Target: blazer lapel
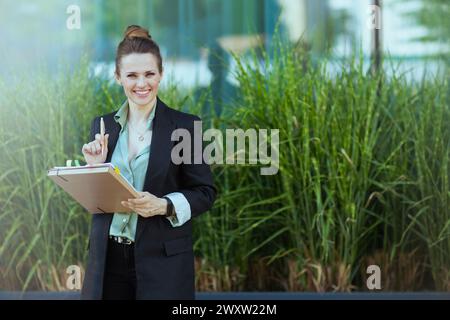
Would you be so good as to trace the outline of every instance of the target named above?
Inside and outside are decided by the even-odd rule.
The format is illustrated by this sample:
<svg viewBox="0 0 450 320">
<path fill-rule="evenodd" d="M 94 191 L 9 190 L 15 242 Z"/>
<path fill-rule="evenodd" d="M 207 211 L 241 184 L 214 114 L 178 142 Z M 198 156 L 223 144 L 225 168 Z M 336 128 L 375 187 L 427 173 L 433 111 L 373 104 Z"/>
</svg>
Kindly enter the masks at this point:
<svg viewBox="0 0 450 320">
<path fill-rule="evenodd" d="M 171 136 L 175 126 L 168 115 L 167 111 L 168 107 L 158 98 L 157 103 L 157 107 L 153 121 L 152 137 L 150 151 L 150 155 L 144 185 L 144 189 L 159 197 L 163 196 L 164 182 L 171 159 L 171 153 L 173 142 L 171 142 Z M 145 219 L 140 216 L 139 215 L 136 234 L 136 242 L 143 231 L 145 226 Z"/>
</svg>

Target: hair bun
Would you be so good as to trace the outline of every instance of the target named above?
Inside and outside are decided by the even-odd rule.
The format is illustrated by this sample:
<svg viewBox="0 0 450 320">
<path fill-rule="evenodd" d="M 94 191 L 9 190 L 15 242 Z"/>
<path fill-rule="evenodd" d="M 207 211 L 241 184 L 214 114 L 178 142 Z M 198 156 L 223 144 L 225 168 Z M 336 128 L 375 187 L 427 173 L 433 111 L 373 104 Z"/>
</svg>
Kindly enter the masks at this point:
<svg viewBox="0 0 450 320">
<path fill-rule="evenodd" d="M 128 26 L 124 34 L 124 38 L 144 38 L 151 39 L 151 37 L 147 29 L 141 27 L 137 25 L 132 25 Z"/>
</svg>

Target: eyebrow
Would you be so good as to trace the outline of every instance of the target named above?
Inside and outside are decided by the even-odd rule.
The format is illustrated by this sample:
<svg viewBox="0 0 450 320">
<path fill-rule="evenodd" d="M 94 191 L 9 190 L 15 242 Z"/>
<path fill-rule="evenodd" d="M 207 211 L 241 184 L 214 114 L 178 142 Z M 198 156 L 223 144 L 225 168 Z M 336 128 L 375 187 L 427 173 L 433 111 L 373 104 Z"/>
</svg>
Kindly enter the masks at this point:
<svg viewBox="0 0 450 320">
<path fill-rule="evenodd" d="M 129 74 L 140 73 L 135 71 L 134 71 L 130 71 L 125 73 Z M 146 70 L 148 71 L 144 71 L 143 73 L 156 72 L 155 70 Z"/>
</svg>

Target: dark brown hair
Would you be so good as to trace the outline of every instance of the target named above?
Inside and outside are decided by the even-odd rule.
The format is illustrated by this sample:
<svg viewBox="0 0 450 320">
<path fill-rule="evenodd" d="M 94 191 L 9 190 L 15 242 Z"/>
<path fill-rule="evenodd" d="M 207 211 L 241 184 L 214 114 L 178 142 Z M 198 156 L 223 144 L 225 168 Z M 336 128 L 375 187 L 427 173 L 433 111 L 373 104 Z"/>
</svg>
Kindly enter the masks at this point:
<svg viewBox="0 0 450 320">
<path fill-rule="evenodd" d="M 118 46 L 117 50 L 115 63 L 116 69 L 115 71 L 118 76 L 120 73 L 120 62 L 122 57 L 129 54 L 136 53 L 150 53 L 154 55 L 157 59 L 158 67 L 160 73 L 162 73 L 162 58 L 160 52 L 159 46 L 151 37 L 147 29 L 141 27 L 137 25 L 131 25 L 126 28 L 124 34 L 124 38 Z"/>
</svg>

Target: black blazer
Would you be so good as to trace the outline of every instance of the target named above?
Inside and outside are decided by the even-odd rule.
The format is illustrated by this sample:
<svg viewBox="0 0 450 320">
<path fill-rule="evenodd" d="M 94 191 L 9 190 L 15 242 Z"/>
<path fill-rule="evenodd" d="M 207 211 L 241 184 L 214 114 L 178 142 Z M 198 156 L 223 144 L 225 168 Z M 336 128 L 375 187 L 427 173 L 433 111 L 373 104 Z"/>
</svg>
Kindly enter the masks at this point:
<svg viewBox="0 0 450 320">
<path fill-rule="evenodd" d="M 139 216 L 137 226 L 135 241 L 135 265 L 137 281 L 136 299 L 194 299 L 195 285 L 194 260 L 192 238 L 192 225 L 191 220 L 179 227 L 173 227 L 165 217 L 157 216 L 146 218 Z M 182 192 L 191 206 L 191 219 L 212 208 L 216 193 L 210 168 L 206 163 L 198 164 L 186 164 L 174 165 L 171 160 L 171 149 L 177 142 L 171 142 L 171 133 L 178 128 L 183 128 L 189 130 L 193 138 L 194 121 L 200 121 L 199 117 L 177 111 L 168 107 L 158 98 L 154 120 L 149 163 L 150 170 L 147 170 L 144 185 L 144 190 L 160 197 L 172 192 Z M 93 214 L 89 242 L 88 261 L 81 294 L 81 299 L 101 299 L 109 230 L 113 214 Z M 108 151 L 106 162 L 110 162 L 120 131 L 120 126 L 114 119 L 115 112 L 103 116 L 106 130 L 109 134 Z M 100 132 L 100 117 L 96 117 L 92 122 L 90 134 L 90 141 L 94 140 L 95 134 Z"/>
</svg>

